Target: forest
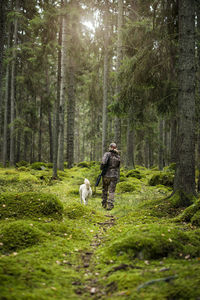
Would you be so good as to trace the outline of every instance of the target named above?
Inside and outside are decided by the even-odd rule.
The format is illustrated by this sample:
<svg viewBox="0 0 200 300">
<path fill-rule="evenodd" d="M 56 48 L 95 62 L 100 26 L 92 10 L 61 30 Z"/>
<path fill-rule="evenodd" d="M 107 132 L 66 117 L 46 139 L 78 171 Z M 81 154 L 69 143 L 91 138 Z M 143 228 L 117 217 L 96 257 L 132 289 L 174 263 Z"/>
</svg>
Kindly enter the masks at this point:
<svg viewBox="0 0 200 300">
<path fill-rule="evenodd" d="M 0 0 L 0 250 L 0 300 L 97 299 L 156 299 L 160 300 L 199 299 L 200 293 L 200 134 L 200 0 Z M 110 213 L 101 207 L 102 183 L 95 187 L 103 155 L 112 142 L 116 143 L 121 158 L 120 177 L 116 186 L 114 207 Z M 80 203 L 79 188 L 86 177 L 90 180 L 92 192 L 88 205 Z"/>
</svg>

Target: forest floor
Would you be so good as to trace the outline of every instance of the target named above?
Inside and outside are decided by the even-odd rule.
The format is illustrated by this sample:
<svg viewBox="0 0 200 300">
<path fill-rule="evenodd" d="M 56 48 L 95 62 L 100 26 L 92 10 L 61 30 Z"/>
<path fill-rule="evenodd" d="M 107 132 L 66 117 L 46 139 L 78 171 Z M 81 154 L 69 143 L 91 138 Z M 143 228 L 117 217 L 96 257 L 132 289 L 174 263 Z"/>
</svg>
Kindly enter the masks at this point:
<svg viewBox="0 0 200 300">
<path fill-rule="evenodd" d="M 113 210 L 107 211 L 101 207 L 101 184 L 95 191 L 94 184 L 99 172 L 99 164 L 91 163 L 82 163 L 70 170 L 59 171 L 59 180 L 51 181 L 52 169 L 45 166 L 41 170 L 37 170 L 30 165 L 13 169 L 0 169 L 0 300 L 4 300 L 93 299 L 135 299 L 172 299 L 200 299 L 200 234 L 198 213 L 192 218 L 185 213 L 188 209 L 176 207 L 167 197 L 171 194 L 170 179 L 174 176 L 171 169 L 160 172 L 155 168 L 151 170 L 137 166 L 136 170 L 129 171 L 122 169 L 115 197 L 115 206 Z M 93 195 L 89 200 L 88 206 L 81 205 L 78 192 L 79 185 L 83 183 L 85 177 L 89 179 L 92 185 Z M 164 184 L 150 185 L 152 178 L 163 173 L 165 180 Z M 191 213 L 196 204 L 189 207 Z"/>
</svg>

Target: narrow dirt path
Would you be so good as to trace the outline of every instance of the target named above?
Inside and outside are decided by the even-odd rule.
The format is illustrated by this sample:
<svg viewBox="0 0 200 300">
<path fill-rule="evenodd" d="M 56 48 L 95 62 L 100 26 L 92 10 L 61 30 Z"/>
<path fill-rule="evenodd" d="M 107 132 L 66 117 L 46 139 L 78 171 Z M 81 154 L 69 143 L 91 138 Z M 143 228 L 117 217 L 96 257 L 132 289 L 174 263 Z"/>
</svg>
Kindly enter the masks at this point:
<svg viewBox="0 0 200 300">
<path fill-rule="evenodd" d="M 92 258 L 94 257 L 96 250 L 101 244 L 105 238 L 105 234 L 108 229 L 109 228 L 115 225 L 116 218 L 112 215 L 107 214 L 104 216 L 108 219 L 104 222 L 98 222 L 99 227 L 100 225 L 98 233 L 94 236 L 93 240 L 90 245 L 91 249 L 88 251 L 84 252 L 81 254 L 82 264 L 79 268 L 84 269 L 85 276 L 86 278 L 86 282 L 84 286 L 82 284 L 81 287 L 79 282 L 73 284 L 78 286 L 75 290 L 75 291 L 77 295 L 80 295 L 80 299 L 88 299 L 88 294 L 90 295 L 90 299 L 97 300 L 95 299 L 100 299 L 104 296 L 106 295 L 106 291 L 105 286 L 101 286 L 100 282 L 99 281 L 99 273 L 95 271 L 95 266 L 93 261 L 92 263 Z"/>
</svg>

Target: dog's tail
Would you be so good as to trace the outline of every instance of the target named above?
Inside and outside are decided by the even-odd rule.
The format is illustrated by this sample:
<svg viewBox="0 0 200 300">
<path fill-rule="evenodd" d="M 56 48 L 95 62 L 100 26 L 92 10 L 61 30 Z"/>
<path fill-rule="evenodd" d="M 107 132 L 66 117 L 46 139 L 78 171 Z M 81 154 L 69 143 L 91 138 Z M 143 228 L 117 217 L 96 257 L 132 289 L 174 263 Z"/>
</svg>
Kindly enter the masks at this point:
<svg viewBox="0 0 200 300">
<path fill-rule="evenodd" d="M 88 189 L 90 187 L 90 183 L 88 179 L 86 178 L 85 177 L 84 183 Z"/>
</svg>

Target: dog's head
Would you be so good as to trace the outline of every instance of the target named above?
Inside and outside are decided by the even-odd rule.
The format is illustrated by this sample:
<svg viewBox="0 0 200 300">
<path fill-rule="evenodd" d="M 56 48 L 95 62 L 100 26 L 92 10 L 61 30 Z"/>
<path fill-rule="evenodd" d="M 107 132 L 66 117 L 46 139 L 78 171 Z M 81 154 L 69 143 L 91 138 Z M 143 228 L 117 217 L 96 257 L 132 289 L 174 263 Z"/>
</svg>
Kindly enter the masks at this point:
<svg viewBox="0 0 200 300">
<path fill-rule="evenodd" d="M 88 189 L 90 187 L 90 183 L 88 179 L 86 178 L 85 177 L 84 183 Z"/>
</svg>

